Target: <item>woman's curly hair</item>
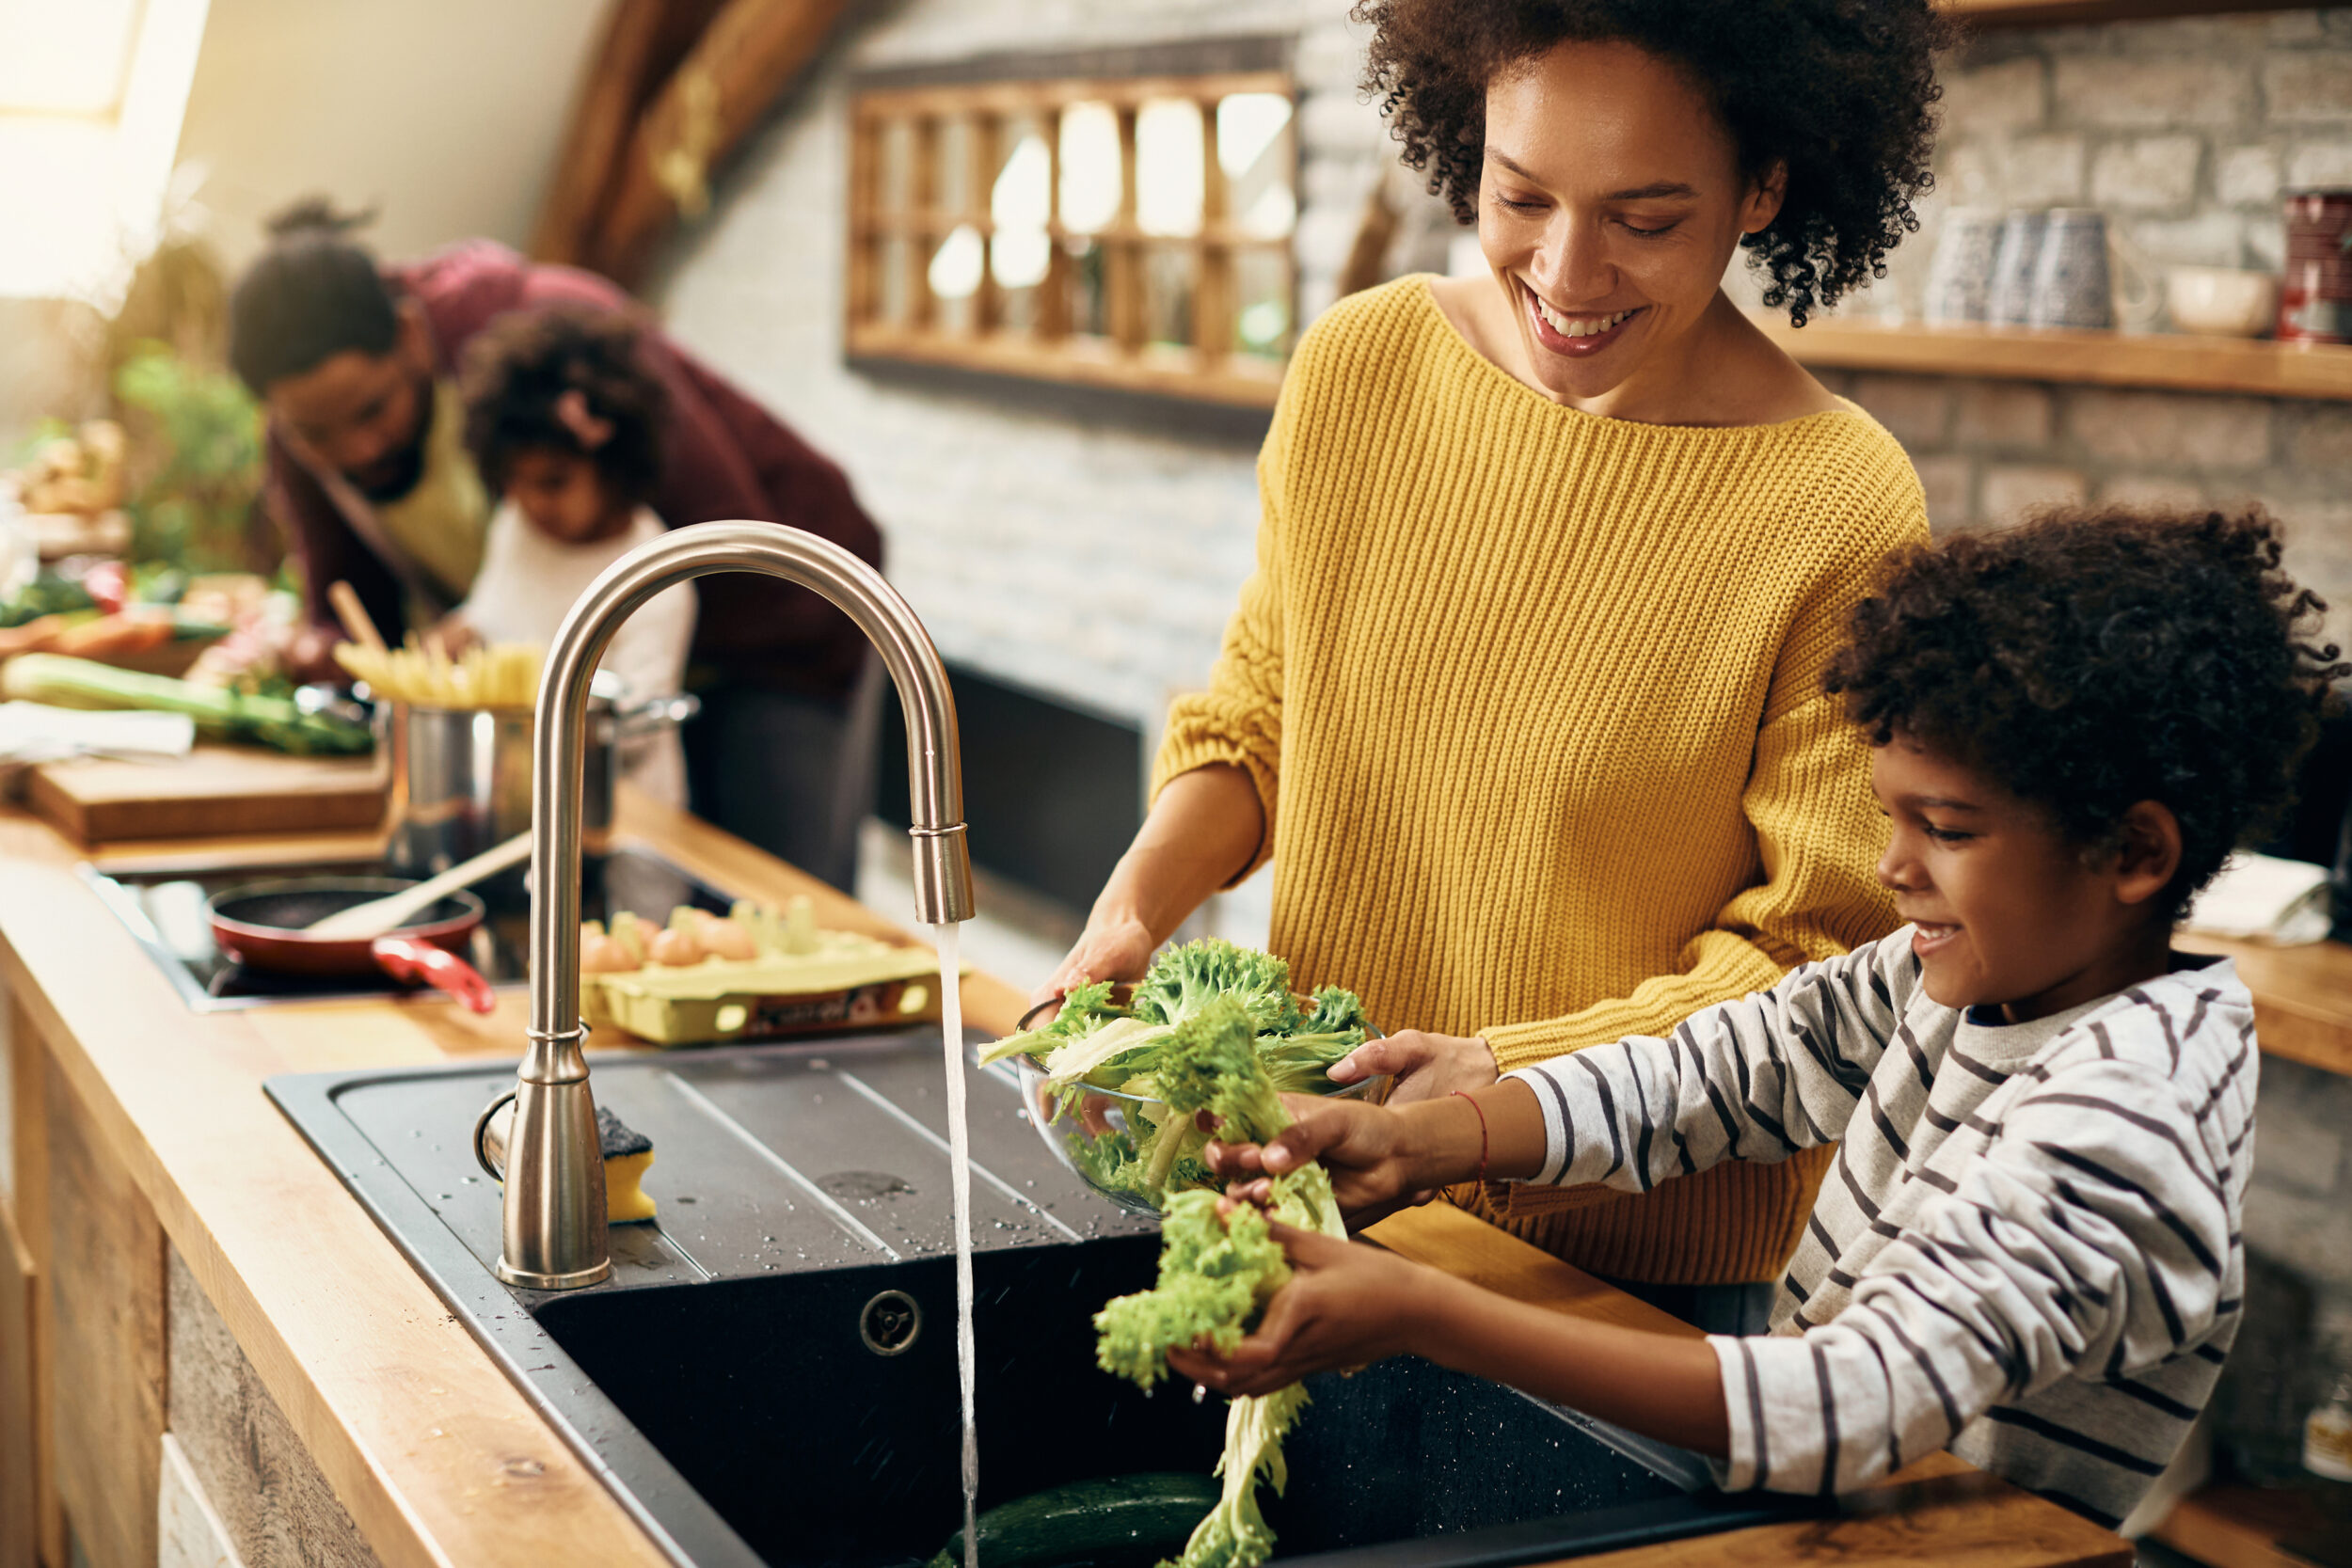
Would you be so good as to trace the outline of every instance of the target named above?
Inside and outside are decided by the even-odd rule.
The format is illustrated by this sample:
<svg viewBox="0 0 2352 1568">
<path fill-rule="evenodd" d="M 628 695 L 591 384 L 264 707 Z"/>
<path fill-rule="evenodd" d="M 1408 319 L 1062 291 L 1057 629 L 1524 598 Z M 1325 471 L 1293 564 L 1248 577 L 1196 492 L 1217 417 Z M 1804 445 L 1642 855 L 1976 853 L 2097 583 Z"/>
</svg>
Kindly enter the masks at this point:
<svg viewBox="0 0 2352 1568">
<path fill-rule="evenodd" d="M 1484 156 L 1486 90 L 1493 77 L 1568 41 L 1624 41 L 1681 67 L 1712 101 L 1752 179 L 1782 160 L 1788 170 L 1784 205 L 1771 226 L 1740 241 L 1769 277 L 1763 301 L 1799 325 L 1867 279 L 1885 276 L 1884 256 L 1919 225 L 1913 203 L 1933 184 L 1929 166 L 1935 128 L 1933 54 L 1951 35 L 1928 0 L 1359 0 L 1353 16 L 1374 29 L 1364 86 L 1379 101 L 1407 166 L 1422 172 L 1465 225 L 1475 221 Z"/>
<path fill-rule="evenodd" d="M 616 499 L 636 504 L 649 500 L 662 475 L 662 434 L 669 404 L 666 388 L 644 362 L 640 325 L 626 312 L 579 307 L 552 307 L 510 314 L 495 321 L 468 344 L 461 389 L 466 410 L 465 439 L 485 483 L 495 492 L 504 488 L 513 458 L 525 451 L 553 451 L 591 460 Z"/>
<path fill-rule="evenodd" d="M 2063 837 L 2097 855 L 2112 847 L 2122 816 L 2138 801 L 2160 801 L 2178 819 L 2184 849 L 2162 912 L 2176 919 L 2233 847 L 2292 804 L 2296 766 L 2313 738 L 2333 681 L 2352 673 L 2336 645 L 2313 641 L 2325 604 L 2284 574 L 2280 525 L 2257 505 L 2244 510 L 2151 515 L 2123 508 L 2048 510 L 2015 530 L 1966 532 L 1891 557 L 1879 590 L 1852 610 L 1849 643 L 1829 662 L 1823 683 L 1877 746 L 1901 733 L 2048 810 Z"/>
</svg>

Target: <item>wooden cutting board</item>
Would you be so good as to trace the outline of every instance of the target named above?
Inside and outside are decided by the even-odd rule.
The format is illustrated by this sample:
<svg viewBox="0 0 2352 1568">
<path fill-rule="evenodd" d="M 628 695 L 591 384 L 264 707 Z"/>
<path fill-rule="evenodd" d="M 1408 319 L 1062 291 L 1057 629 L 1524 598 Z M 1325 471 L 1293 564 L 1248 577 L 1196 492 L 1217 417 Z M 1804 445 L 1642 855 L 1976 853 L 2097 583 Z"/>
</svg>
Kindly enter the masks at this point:
<svg viewBox="0 0 2352 1568">
<path fill-rule="evenodd" d="M 35 811 L 87 847 L 127 841 L 257 833 L 299 833 L 373 829 L 381 822 L 385 807 L 386 768 L 381 756 L 323 758 L 286 755 L 253 748 L 199 743 L 185 758 L 153 763 L 86 758 L 34 767 L 25 781 L 25 799 Z"/>
</svg>

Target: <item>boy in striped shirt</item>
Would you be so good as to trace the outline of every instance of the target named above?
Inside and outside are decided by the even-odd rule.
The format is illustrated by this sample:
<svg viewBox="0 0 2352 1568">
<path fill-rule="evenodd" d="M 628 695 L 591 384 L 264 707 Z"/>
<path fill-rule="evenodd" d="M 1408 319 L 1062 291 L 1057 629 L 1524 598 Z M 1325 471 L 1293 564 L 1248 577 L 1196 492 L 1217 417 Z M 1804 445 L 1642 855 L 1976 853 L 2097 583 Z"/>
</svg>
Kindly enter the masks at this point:
<svg viewBox="0 0 2352 1568">
<path fill-rule="evenodd" d="M 1176 1352 L 1177 1370 L 1231 1395 L 1265 1392 L 1307 1374 L 1411 1352 L 1711 1455 L 1725 1486 L 1827 1493 L 1865 1484 L 1942 1447 L 2112 1527 L 2164 1468 L 2211 1392 L 2239 1323 L 2244 1273 L 2241 1225 L 2258 1068 L 2249 998 L 2230 962 L 2172 952 L 2173 925 L 2241 836 L 2283 803 L 2330 680 L 2352 670 L 2303 638 L 2322 606 L 2280 573 L 2277 525 L 2258 511 L 2239 516 L 2057 513 L 2008 532 L 1965 534 L 1896 557 L 1825 678 L 1874 747 L 1873 784 L 1893 829 L 1879 872 L 1909 926 L 1842 958 L 1799 967 L 1771 990 L 1694 1014 L 1665 1039 L 1635 1037 L 1545 1062 L 1486 1087 L 1397 1106 L 1300 1101 L 1297 1124 L 1263 1148 L 1212 1148 L 1213 1163 L 1237 1181 L 1320 1158 L 1357 1224 L 1439 1185 L 1480 1178 L 1644 1190 L 1729 1158 L 1771 1161 L 1835 1141 L 1839 1150 L 1777 1295 L 1771 1335 L 1685 1339 L 1569 1318 L 1500 1297 L 1375 1249 L 1281 1228 L 1297 1274 L 1230 1359 Z M 1414 1040 L 1406 1035 L 1360 1052 L 1369 1071 L 1411 1066 Z"/>
</svg>

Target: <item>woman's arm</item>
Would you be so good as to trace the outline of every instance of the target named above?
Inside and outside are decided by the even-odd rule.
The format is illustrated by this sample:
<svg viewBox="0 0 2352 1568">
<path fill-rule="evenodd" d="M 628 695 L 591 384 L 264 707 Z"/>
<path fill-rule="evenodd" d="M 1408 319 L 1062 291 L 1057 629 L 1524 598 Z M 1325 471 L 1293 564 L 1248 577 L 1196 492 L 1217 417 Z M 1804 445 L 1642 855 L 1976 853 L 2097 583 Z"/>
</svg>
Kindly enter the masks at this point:
<svg viewBox="0 0 2352 1568">
<path fill-rule="evenodd" d="M 1229 883 L 1252 859 L 1265 832 L 1264 815 L 1256 787 L 1239 767 L 1214 763 L 1182 774 L 1165 784 L 1137 835 L 1099 895 L 1080 939 L 1039 993 L 1039 1001 L 1089 980 L 1132 980 L 1141 976 L 1154 950 L 1209 895 Z"/>
</svg>

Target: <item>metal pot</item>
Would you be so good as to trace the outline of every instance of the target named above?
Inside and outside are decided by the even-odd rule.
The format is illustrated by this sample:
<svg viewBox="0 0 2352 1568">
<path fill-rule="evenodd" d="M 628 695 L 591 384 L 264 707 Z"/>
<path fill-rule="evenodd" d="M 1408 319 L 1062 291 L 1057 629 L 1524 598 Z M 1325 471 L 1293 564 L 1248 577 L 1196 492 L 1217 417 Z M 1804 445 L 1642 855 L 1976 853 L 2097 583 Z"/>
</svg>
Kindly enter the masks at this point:
<svg viewBox="0 0 2352 1568">
<path fill-rule="evenodd" d="M 429 877 L 531 829 L 534 714 L 526 710 L 445 709 L 385 703 L 376 706 L 378 739 L 390 759 L 387 868 L 393 876 Z M 581 803 L 582 843 L 593 853 L 609 847 L 612 815 L 612 789 L 620 741 L 682 723 L 700 710 L 699 699 L 690 695 L 624 703 L 610 689 L 591 695 Z"/>
</svg>

